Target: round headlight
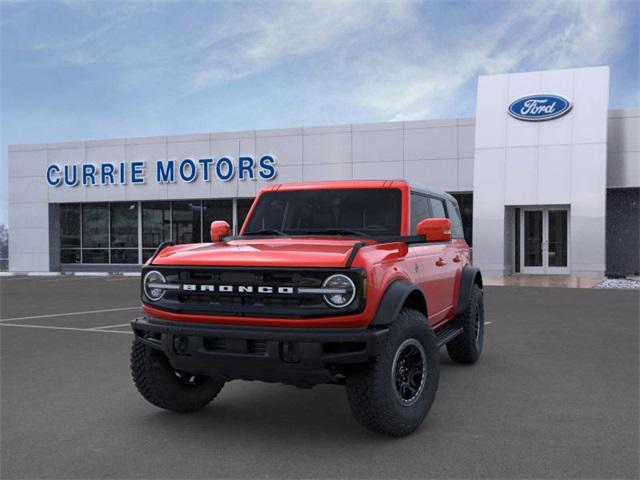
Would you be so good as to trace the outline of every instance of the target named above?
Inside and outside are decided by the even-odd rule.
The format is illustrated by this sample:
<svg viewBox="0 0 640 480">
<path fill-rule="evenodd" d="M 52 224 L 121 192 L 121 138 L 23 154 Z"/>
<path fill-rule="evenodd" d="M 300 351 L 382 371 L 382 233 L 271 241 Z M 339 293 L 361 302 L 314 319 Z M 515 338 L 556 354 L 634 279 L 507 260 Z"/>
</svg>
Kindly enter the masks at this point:
<svg viewBox="0 0 640 480">
<path fill-rule="evenodd" d="M 335 308 L 344 308 L 353 302 L 356 294 L 356 289 L 352 280 L 344 274 L 335 274 L 326 279 L 323 284 L 323 288 L 331 291 L 324 294 L 323 297 L 326 303 Z"/>
<path fill-rule="evenodd" d="M 166 279 L 160 272 L 153 270 L 146 274 L 143 280 L 143 287 L 144 293 L 147 298 L 152 301 L 158 301 L 163 298 L 166 290 L 161 286 L 166 284 Z"/>
</svg>

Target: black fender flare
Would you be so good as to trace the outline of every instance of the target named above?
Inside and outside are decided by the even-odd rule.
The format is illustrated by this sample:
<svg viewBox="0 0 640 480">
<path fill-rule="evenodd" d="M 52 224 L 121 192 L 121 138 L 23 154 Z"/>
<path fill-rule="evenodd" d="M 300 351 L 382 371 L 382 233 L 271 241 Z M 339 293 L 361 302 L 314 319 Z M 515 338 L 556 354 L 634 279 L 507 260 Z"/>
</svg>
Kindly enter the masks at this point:
<svg viewBox="0 0 640 480">
<path fill-rule="evenodd" d="M 390 324 L 395 320 L 406 300 L 414 291 L 418 291 L 423 299 L 426 307 L 426 300 L 422 291 L 419 286 L 415 285 L 403 280 L 395 280 L 387 288 L 379 305 L 375 317 L 369 326 L 385 326 Z"/>
<path fill-rule="evenodd" d="M 463 269 L 460 280 L 460 286 L 458 302 L 456 309 L 456 315 L 458 315 L 465 311 L 468 305 L 471 294 L 471 291 L 474 284 L 478 284 L 482 289 L 483 287 L 482 276 L 479 268 L 472 265 L 466 265 Z"/>
</svg>

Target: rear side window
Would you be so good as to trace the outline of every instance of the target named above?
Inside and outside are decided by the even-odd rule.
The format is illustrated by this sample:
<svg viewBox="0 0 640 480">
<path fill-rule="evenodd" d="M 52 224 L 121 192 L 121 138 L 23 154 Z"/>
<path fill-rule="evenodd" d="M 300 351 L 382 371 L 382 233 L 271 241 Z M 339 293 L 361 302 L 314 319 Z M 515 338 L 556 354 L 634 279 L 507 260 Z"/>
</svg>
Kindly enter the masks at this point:
<svg viewBox="0 0 640 480">
<path fill-rule="evenodd" d="M 452 238 L 464 238 L 464 232 L 460 214 L 457 204 L 447 199 L 447 208 L 452 227 Z"/>
<path fill-rule="evenodd" d="M 416 235 L 417 224 L 422 220 L 430 217 L 429 202 L 429 198 L 423 195 L 412 193 L 411 196 L 411 235 Z"/>
<path fill-rule="evenodd" d="M 432 212 L 432 218 L 447 218 L 444 202 L 440 199 L 431 197 L 430 200 Z"/>
</svg>

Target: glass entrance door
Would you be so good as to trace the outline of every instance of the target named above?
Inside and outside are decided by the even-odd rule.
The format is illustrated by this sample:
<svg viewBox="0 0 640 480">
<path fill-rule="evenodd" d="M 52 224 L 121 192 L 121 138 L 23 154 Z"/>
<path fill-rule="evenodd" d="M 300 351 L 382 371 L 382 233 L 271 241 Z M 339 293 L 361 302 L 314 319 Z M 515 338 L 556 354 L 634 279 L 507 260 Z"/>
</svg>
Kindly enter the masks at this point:
<svg viewBox="0 0 640 480">
<path fill-rule="evenodd" d="M 569 221 L 568 210 L 564 208 L 548 207 L 550 208 L 523 208 L 520 217 L 520 272 L 534 274 L 569 274 L 569 261 L 568 241 Z"/>
</svg>

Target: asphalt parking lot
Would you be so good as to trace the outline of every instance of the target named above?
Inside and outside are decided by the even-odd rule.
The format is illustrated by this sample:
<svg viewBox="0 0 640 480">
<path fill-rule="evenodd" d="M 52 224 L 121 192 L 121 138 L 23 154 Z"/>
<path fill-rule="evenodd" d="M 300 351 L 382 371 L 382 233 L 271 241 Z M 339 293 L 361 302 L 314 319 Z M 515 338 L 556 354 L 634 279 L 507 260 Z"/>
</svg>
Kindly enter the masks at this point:
<svg viewBox="0 0 640 480">
<path fill-rule="evenodd" d="M 138 313 L 138 279 L 127 277 L 15 277 L 0 280 L 1 390 L 1 478 L 440 478 L 638 478 L 639 360 L 639 291 L 534 288 L 486 287 L 487 324 L 484 356 L 476 366 L 455 366 L 442 354 L 440 388 L 433 408 L 424 425 L 413 435 L 399 440 L 382 437 L 362 429 L 351 416 L 342 386 L 321 386 L 305 391 L 286 386 L 235 381 L 226 385 L 218 399 L 196 415 L 176 415 L 159 410 L 142 400 L 131 381 L 128 366 L 131 337 L 126 323 Z"/>
</svg>

